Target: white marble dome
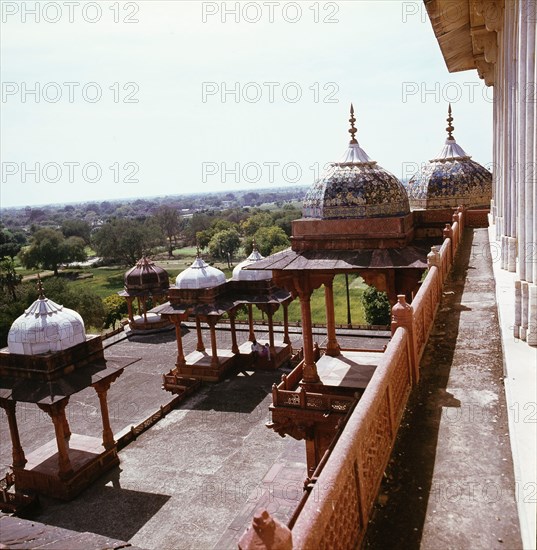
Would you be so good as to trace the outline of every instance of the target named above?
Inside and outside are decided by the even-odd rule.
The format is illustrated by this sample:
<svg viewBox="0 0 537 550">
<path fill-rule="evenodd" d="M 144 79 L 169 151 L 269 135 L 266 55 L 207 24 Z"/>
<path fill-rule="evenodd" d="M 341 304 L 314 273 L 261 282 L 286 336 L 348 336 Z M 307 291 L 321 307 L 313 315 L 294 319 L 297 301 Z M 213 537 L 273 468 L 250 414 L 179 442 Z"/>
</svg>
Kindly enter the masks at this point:
<svg viewBox="0 0 537 550">
<path fill-rule="evenodd" d="M 86 337 L 83 319 L 77 312 L 57 304 L 41 294 L 39 298 L 19 317 L 14 321 L 8 334 L 8 348 L 10 353 L 29 355 L 63 351 L 85 341 Z"/>
<path fill-rule="evenodd" d="M 232 279 L 238 281 L 258 281 L 271 279 L 272 275 L 272 271 L 258 270 L 253 269 L 245 270 L 244 268 L 264 259 L 257 249 L 254 244 L 252 252 L 247 258 L 236 266 L 233 270 Z"/>
<path fill-rule="evenodd" d="M 177 276 L 175 284 L 176 288 L 181 289 L 202 289 L 213 288 L 226 282 L 226 277 L 223 271 L 208 265 L 199 255 L 189 268 L 186 269 Z"/>
</svg>

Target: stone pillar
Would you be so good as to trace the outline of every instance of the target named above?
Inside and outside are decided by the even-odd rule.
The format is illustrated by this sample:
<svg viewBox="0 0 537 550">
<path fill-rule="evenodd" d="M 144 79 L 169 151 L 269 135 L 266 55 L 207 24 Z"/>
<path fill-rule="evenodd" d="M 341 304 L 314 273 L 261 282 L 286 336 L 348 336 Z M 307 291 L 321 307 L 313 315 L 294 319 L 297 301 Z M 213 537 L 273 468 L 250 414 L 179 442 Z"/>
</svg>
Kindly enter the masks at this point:
<svg viewBox="0 0 537 550">
<path fill-rule="evenodd" d="M 526 341 L 527 330 L 528 328 L 529 299 L 528 284 L 525 280 L 520 283 L 521 306 L 520 309 L 520 323 L 519 338 L 524 341 Z M 515 304 L 516 302 L 516 294 L 515 296 Z M 520 281 L 516 281 L 515 283 L 515 284 Z M 515 293 L 516 291 L 516 285 L 515 287 Z M 516 325 L 516 319 L 515 322 Z"/>
<path fill-rule="evenodd" d="M 133 322 L 134 321 L 133 314 L 132 301 L 133 303 L 133 297 L 129 296 L 126 297 L 127 302 L 128 312 L 128 318 L 130 322 Z"/>
<path fill-rule="evenodd" d="M 249 333 L 249 341 L 253 342 L 256 338 L 255 337 L 253 319 L 253 308 L 252 304 L 248 304 L 248 313 Z"/>
<path fill-rule="evenodd" d="M 104 448 L 108 450 L 113 448 L 116 444 L 111 427 L 110 422 L 107 400 L 107 392 L 111 384 L 111 379 L 105 379 L 93 384 L 93 386 L 98 396 L 100 405 L 103 430 L 102 435 Z"/>
<path fill-rule="evenodd" d="M 310 301 L 312 292 L 311 288 L 306 290 L 298 290 L 298 294 L 300 302 L 304 350 L 303 375 L 303 382 L 307 384 L 310 383 L 319 383 L 320 381 L 314 359 L 314 354 L 312 328 L 311 313 L 311 306 Z"/>
<path fill-rule="evenodd" d="M 398 295 L 398 302 L 392 307 L 392 314 L 391 331 L 393 335 L 398 327 L 402 327 L 406 329 L 408 334 L 408 338 L 410 355 L 410 365 L 413 385 L 417 384 L 419 380 L 419 367 L 418 352 L 414 334 L 413 317 L 413 307 L 406 303 L 405 295 Z"/>
<path fill-rule="evenodd" d="M 528 326 L 526 338 L 528 344 L 532 346 L 537 346 L 537 285 L 531 283 L 528 287 Z"/>
<path fill-rule="evenodd" d="M 231 350 L 234 354 L 238 354 L 239 352 L 239 348 L 237 342 L 236 328 L 235 321 L 235 313 L 230 312 L 229 316 L 230 322 L 230 327 L 232 342 L 232 346 Z"/>
<path fill-rule="evenodd" d="M 333 279 L 324 283 L 327 326 L 327 345 L 326 354 L 334 357 L 340 355 L 340 347 L 338 343 L 336 335 L 335 320 L 333 289 Z"/>
<path fill-rule="evenodd" d="M 212 319 L 208 319 L 208 323 L 210 328 L 211 344 L 211 367 L 218 367 L 219 363 L 217 347 L 216 331 L 215 327 L 216 325 L 216 321 Z"/>
<path fill-rule="evenodd" d="M 515 168 L 517 191 L 517 201 L 516 230 L 518 249 L 519 279 L 526 280 L 526 269 L 527 265 L 526 256 L 527 249 L 526 242 L 526 191 L 527 187 L 526 172 L 526 128 L 527 102 L 524 96 L 527 95 L 526 86 L 526 52 L 527 46 L 526 42 L 527 28 L 524 16 L 525 7 L 523 2 L 518 2 L 518 12 L 517 17 L 520 22 L 518 30 L 517 57 L 519 61 L 517 64 L 518 100 L 516 104 L 516 127 L 517 133 L 514 137 L 518 146 L 517 150 Z"/>
<path fill-rule="evenodd" d="M 271 359 L 274 358 L 275 352 L 274 328 L 273 323 L 273 314 L 274 312 L 270 304 L 266 309 L 267 317 L 268 321 L 269 337 L 269 346 L 271 354 Z"/>
<path fill-rule="evenodd" d="M 67 418 L 67 414 L 64 414 L 63 418 L 63 422 L 64 438 L 66 439 L 70 439 L 71 433 L 70 427 Z"/>
<path fill-rule="evenodd" d="M 51 418 L 54 426 L 58 452 L 59 478 L 64 478 L 68 477 L 74 472 L 70 460 L 68 450 L 68 445 L 66 441 L 64 430 L 65 420 L 65 408 L 68 402 L 69 398 L 65 398 L 51 405 L 38 404 L 39 408 L 47 413 Z"/>
<path fill-rule="evenodd" d="M 181 367 L 186 364 L 183 347 L 182 341 L 181 320 L 177 316 L 172 317 L 175 327 L 176 338 L 177 344 L 177 357 L 176 366 Z"/>
<path fill-rule="evenodd" d="M 522 302 L 521 285 L 521 281 L 517 280 L 515 283 L 515 312 L 513 332 L 513 336 L 515 340 L 521 338 L 520 332 L 522 321 Z"/>
<path fill-rule="evenodd" d="M 520 4 L 526 12 L 522 14 L 522 25 L 525 25 L 527 34 L 525 58 L 526 72 L 525 79 L 520 81 L 526 88 L 526 98 L 520 98 L 525 110 L 525 182 L 525 210 L 524 217 L 525 221 L 526 265 L 526 272 L 525 281 L 537 283 L 537 168 L 536 115 L 535 96 L 536 66 L 537 62 L 536 53 L 536 7 L 535 2 L 525 2 L 521 1 Z M 531 90 L 533 90 L 533 97 L 529 98 Z"/>
<path fill-rule="evenodd" d="M 27 461 L 21 444 L 16 417 L 16 403 L 17 402 L 3 399 L 0 401 L 0 405 L 6 412 L 12 445 L 12 450 L 13 468 L 24 468 Z"/>
<path fill-rule="evenodd" d="M 197 342 L 196 351 L 200 352 L 204 352 L 205 351 L 205 347 L 203 341 L 201 327 L 200 321 L 198 317 L 196 317 L 196 324 L 197 338 Z"/>
<path fill-rule="evenodd" d="M 283 307 L 283 312 L 284 334 L 283 341 L 286 345 L 291 343 L 289 335 L 288 313 L 288 304 L 284 302 Z"/>
<path fill-rule="evenodd" d="M 517 241 L 515 237 L 507 237 L 507 251 L 508 255 L 507 260 L 507 270 L 510 272 L 516 272 L 516 260 L 517 256 L 516 241 Z"/>
<path fill-rule="evenodd" d="M 501 237 L 501 269 L 507 270 L 508 260 L 508 255 L 507 236 L 503 235 Z"/>
</svg>

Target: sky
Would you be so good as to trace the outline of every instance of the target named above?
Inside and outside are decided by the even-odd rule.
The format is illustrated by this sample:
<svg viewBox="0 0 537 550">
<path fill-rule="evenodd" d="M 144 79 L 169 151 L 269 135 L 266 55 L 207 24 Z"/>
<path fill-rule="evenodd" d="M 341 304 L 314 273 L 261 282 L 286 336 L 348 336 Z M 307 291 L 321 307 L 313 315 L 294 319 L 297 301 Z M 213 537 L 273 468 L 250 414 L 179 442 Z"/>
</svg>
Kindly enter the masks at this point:
<svg viewBox="0 0 537 550">
<path fill-rule="evenodd" d="M 0 39 L 1 92 L 0 143 L 0 207 L 107 200 L 136 197 L 313 184 L 327 163 L 339 160 L 348 145 L 349 103 L 354 102 L 358 141 L 370 157 L 400 178 L 407 178 L 441 150 L 444 141 L 448 101 L 452 103 L 456 140 L 477 161 L 490 167 L 492 159 L 492 93 L 474 71 L 449 74 L 421 0 L 409 1 L 390 0 L 205 2 L 183 0 L 25 2 L 2 0 Z"/>
</svg>

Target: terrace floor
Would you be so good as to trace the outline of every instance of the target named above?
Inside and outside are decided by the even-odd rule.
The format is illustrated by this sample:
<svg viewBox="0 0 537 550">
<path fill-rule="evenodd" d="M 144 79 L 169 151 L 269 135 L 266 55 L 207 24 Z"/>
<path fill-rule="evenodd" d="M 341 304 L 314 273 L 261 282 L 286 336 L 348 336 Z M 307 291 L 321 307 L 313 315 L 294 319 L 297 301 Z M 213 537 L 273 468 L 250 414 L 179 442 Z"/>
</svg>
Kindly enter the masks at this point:
<svg viewBox="0 0 537 550">
<path fill-rule="evenodd" d="M 461 550 L 522 549 L 517 502 L 525 497 L 514 474 L 504 380 L 502 348 L 493 274 L 486 229 L 467 229 L 452 270 L 443 290 L 443 297 L 420 366 L 421 381 L 411 395 L 366 537 L 363 548 L 388 550 L 397 548 L 431 550 L 446 548 Z"/>
<path fill-rule="evenodd" d="M 283 371 L 244 371 L 229 374 L 224 381 L 216 384 L 204 384 L 201 389 L 120 452 L 121 465 L 103 477 L 69 503 L 41 497 L 42 512 L 31 518 L 44 524 L 83 533 L 88 532 L 148 549 L 187 549 L 234 548 L 256 511 L 264 508 L 284 522 L 289 519 L 301 496 L 306 471 L 304 442 L 280 437 L 264 425 L 270 419 L 271 385 L 280 380 Z M 110 414 L 114 433 L 122 432 L 132 424 L 139 424 L 173 396 L 161 389 L 162 374 L 169 371 L 177 357 L 174 331 L 151 335 L 137 335 L 113 344 L 105 350 L 106 357 L 123 356 L 142 357 L 140 361 L 128 367 L 109 390 Z M 27 455 L 54 437 L 52 423 L 35 406 L 18 404 L 17 414 L 23 447 Z M 67 409 L 72 432 L 99 437 L 101 430 L 98 400 L 92 388 L 72 397 Z M 345 331 L 341 343 L 347 347 L 382 349 L 388 341 L 386 334 L 356 337 L 354 331 Z M 7 421 L 1 417 L 2 443 L 0 450 L 0 461 L 6 469 L 11 460 Z M 185 327 L 183 341 L 186 354 L 196 348 L 196 327 Z M 231 347 L 230 330 L 217 330 L 219 348 Z M 290 336 L 294 345 L 300 348 L 301 332 L 295 329 Z M 256 327 L 258 340 L 266 339 L 266 328 Z M 248 334 L 246 329 L 239 333 L 239 342 L 243 342 Z M 316 338 L 321 345 L 326 335 L 319 333 Z"/>
</svg>

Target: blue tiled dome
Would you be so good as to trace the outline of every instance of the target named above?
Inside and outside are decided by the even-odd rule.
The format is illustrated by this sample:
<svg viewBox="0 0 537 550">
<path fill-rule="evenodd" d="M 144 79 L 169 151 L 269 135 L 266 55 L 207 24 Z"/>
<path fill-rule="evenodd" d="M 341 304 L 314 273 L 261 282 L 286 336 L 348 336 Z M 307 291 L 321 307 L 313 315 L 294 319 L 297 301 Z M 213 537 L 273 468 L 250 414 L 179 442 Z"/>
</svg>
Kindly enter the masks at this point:
<svg viewBox="0 0 537 550">
<path fill-rule="evenodd" d="M 437 157 L 431 160 L 415 175 L 411 178 L 408 184 L 408 195 L 412 209 L 433 209 L 452 208 L 462 205 L 468 208 L 489 207 L 492 196 L 492 176 L 491 172 L 471 158 L 456 142 L 450 133 L 454 130 L 451 124 L 452 119 L 450 108 L 448 120 L 448 136 L 443 148 Z"/>
<path fill-rule="evenodd" d="M 351 108 L 351 131 L 352 139 L 342 161 L 331 164 L 329 169 L 316 181 L 306 194 L 303 204 L 303 216 L 307 218 L 329 219 L 370 218 L 400 216 L 408 214 L 410 210 L 407 193 L 400 181 L 392 174 L 378 165 L 376 161 L 371 160 L 355 139 L 354 116 Z"/>
</svg>

